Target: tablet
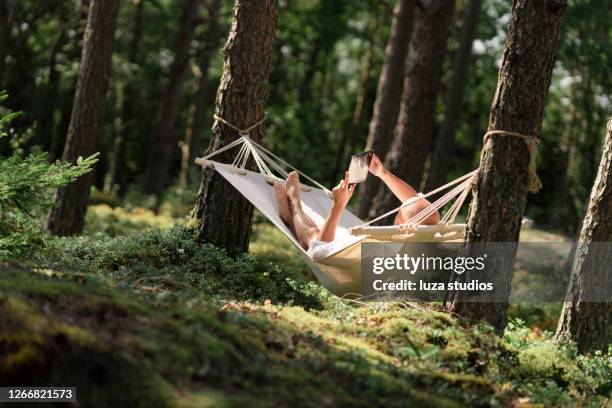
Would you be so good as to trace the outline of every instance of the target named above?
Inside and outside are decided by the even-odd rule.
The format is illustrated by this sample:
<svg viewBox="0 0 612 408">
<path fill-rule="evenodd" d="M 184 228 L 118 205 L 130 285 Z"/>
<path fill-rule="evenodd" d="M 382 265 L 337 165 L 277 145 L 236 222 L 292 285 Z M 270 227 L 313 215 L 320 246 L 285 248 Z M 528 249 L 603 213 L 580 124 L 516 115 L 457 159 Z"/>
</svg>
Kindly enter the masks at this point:
<svg viewBox="0 0 612 408">
<path fill-rule="evenodd" d="M 348 180 L 349 184 L 353 184 L 360 183 L 366 180 L 369 170 L 370 163 L 373 156 L 373 151 L 367 151 L 352 156 L 348 172 L 349 172 Z"/>
</svg>

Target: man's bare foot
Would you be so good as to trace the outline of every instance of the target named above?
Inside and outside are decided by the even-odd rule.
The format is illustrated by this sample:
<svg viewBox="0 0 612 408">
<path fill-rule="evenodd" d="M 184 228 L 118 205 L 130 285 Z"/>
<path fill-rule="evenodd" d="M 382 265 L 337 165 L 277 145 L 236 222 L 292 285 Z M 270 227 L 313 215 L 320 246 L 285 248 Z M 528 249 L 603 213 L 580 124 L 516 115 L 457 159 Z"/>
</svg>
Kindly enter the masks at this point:
<svg viewBox="0 0 612 408">
<path fill-rule="evenodd" d="M 301 200 L 300 193 L 301 185 L 299 179 L 298 173 L 296 171 L 292 171 L 292 172 L 288 174 L 286 181 L 286 187 L 287 195 L 291 204 L 293 211 L 301 209 Z"/>
<path fill-rule="evenodd" d="M 293 222 L 292 221 L 293 217 L 289 200 L 287 194 L 287 192 L 282 184 L 278 182 L 274 182 L 274 188 L 276 197 L 277 205 L 278 205 L 280 218 L 292 229 Z"/>
</svg>

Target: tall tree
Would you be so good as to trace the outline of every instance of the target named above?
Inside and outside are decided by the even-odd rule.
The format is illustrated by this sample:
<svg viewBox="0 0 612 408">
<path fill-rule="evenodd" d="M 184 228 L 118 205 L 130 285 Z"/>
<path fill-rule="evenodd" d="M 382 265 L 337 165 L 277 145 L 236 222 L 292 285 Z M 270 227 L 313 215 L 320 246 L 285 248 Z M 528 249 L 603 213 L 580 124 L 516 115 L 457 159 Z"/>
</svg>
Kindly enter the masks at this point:
<svg viewBox="0 0 612 408">
<path fill-rule="evenodd" d="M 4 72 L 7 49 L 10 43 L 10 34 L 11 28 L 15 19 L 15 13 L 18 1 L 14 0 L 8 0 L 1 3 L 0 6 L 0 85 L 4 86 Z"/>
<path fill-rule="evenodd" d="M 385 166 L 417 189 L 420 187 L 427 156 L 432 146 L 436 105 L 442 75 L 444 58 L 454 10 L 454 0 L 433 0 L 428 2 L 424 2 L 417 8 L 414 31 L 411 38 L 401 106 L 392 144 L 385 160 Z M 371 215 L 380 214 L 398 206 L 397 199 L 389 189 L 379 189 L 371 207 Z"/>
<path fill-rule="evenodd" d="M 383 161 L 390 146 L 398 115 L 402 93 L 405 69 L 414 13 L 414 0 L 399 0 L 393 12 L 391 31 L 386 45 L 383 66 L 378 82 L 376 98 L 370 123 L 366 149 L 375 151 Z M 375 179 L 369 177 L 362 186 L 359 192 L 359 206 L 358 215 L 363 218 L 368 216 L 372 200 L 378 190 L 378 185 Z"/>
<path fill-rule="evenodd" d="M 58 59 L 63 48 L 68 41 L 69 19 L 69 5 L 62 1 L 59 5 L 58 17 L 59 27 L 59 33 L 51 51 L 48 68 L 48 81 L 46 87 L 45 97 L 46 101 L 56 101 L 60 99 L 60 91 L 61 73 L 58 67 Z M 45 150 L 48 151 L 52 148 L 55 130 L 54 121 L 56 109 L 50 106 L 43 111 L 39 121 L 39 137 L 43 144 Z M 52 161 L 55 158 L 51 157 Z"/>
<path fill-rule="evenodd" d="M 598 174 L 592 189 L 588 207 L 574 257 L 566 299 L 557 328 L 557 337 L 573 339 L 581 352 L 600 350 L 605 352 L 612 341 L 612 333 L 609 325 L 612 318 L 612 303 L 603 301 L 610 298 L 609 292 L 612 287 L 612 272 L 610 268 L 612 256 L 609 246 L 612 241 L 612 119 L 608 122 Z"/>
<path fill-rule="evenodd" d="M 360 78 L 360 85 L 355 100 L 351 125 L 348 131 L 343 132 L 338 148 L 336 158 L 336 162 L 330 178 L 331 183 L 335 183 L 343 165 L 345 165 L 345 153 L 348 143 L 350 152 L 355 152 L 356 147 L 359 139 L 362 120 L 366 102 L 374 56 L 374 48 L 376 45 L 376 37 L 378 30 L 377 20 L 373 19 L 370 25 L 370 37 Z"/>
<path fill-rule="evenodd" d="M 260 121 L 264 116 L 268 93 L 268 79 L 277 21 L 277 0 L 236 0 L 232 25 L 224 51 L 224 64 L 223 73 L 217 93 L 215 111 L 216 115 L 240 128 L 246 128 Z M 203 170 L 202 180 L 192 218 L 197 226 L 199 240 L 227 248 L 246 250 L 249 244 L 253 207 L 247 200 L 219 175 L 208 168 Z M 213 137 L 207 151 L 214 151 L 240 137 L 238 132 L 216 120 L 212 128 Z M 264 127 L 259 126 L 250 132 L 250 137 L 256 141 L 261 141 Z M 231 153 L 220 157 L 220 160 L 230 159 Z"/>
<path fill-rule="evenodd" d="M 144 187 L 145 191 L 156 195 L 158 205 L 160 196 L 165 186 L 167 179 L 167 175 L 176 146 L 176 126 L 183 89 L 183 85 L 190 59 L 190 48 L 197 23 L 198 9 L 201 0 L 184 0 L 183 7 L 176 40 L 174 60 L 171 66 L 165 92 L 161 102 L 153 135 L 153 148 L 150 155 L 145 175 Z"/>
<path fill-rule="evenodd" d="M 128 80 L 123 87 L 119 129 L 115 139 L 113 157 L 110 167 L 109 184 L 111 187 L 118 186 L 120 192 L 125 191 L 126 183 L 125 178 L 126 143 L 130 135 L 134 130 L 134 102 L 138 97 L 138 89 L 132 81 Z M 140 55 L 140 47 L 143 31 L 143 26 L 144 4 L 146 0 L 134 0 L 133 20 L 131 30 L 131 36 L 128 51 L 127 60 L 130 65 L 135 66 L 138 62 Z"/>
<path fill-rule="evenodd" d="M 84 157 L 95 153 L 102 130 L 106 92 L 108 87 L 108 82 L 117 16 L 120 0 L 90 0 L 88 15 L 73 107 L 62 159 L 73 162 L 80 156 Z M 49 231 L 57 235 L 72 235 L 82 232 L 87 204 L 93 175 L 89 172 L 70 185 L 57 191 L 55 195 L 55 206 L 48 215 L 46 225 Z"/>
<path fill-rule="evenodd" d="M 459 127 L 463 106 L 465 90 L 472 52 L 472 44 L 475 38 L 478 19 L 482 5 L 482 0 L 470 0 L 467 4 L 463 19 L 458 48 L 454 59 L 453 72 L 446 100 L 444 120 L 435 144 L 435 148 L 431 158 L 431 164 L 428 176 L 426 191 L 430 191 L 443 184 L 452 163 L 451 157 L 454 151 L 455 135 Z"/>
<path fill-rule="evenodd" d="M 208 97 L 208 90 L 209 68 L 213 57 L 219 43 L 221 32 L 219 22 L 220 0 L 210 0 L 208 7 L 208 17 L 206 20 L 206 27 L 203 37 L 203 46 L 198 57 L 197 68 L 195 69 L 198 82 L 195 94 L 195 100 L 190 112 L 190 116 L 184 141 L 181 146 L 182 153 L 181 168 L 179 178 L 179 190 L 184 189 L 188 181 L 190 181 L 195 158 L 201 146 L 203 133 L 205 132 L 206 120 L 206 112 Z"/>
<path fill-rule="evenodd" d="M 565 8 L 564 0 L 514 0 L 511 19 L 498 77 L 498 82 L 489 120 L 488 131 L 515 132 L 526 136 L 522 138 L 511 135 L 485 138 L 468 217 L 463 253 L 470 257 L 475 249 L 469 243 L 486 242 L 518 242 L 521 222 L 526 203 L 527 190 L 536 190 L 532 162 L 536 149 L 527 147 L 534 144 L 540 132 L 544 107 L 555 59 L 555 52 L 559 31 Z M 509 294 L 516 248 L 511 245 L 505 256 L 493 257 L 487 261 L 485 271 L 494 271 L 499 280 L 495 293 L 496 301 L 485 303 L 469 302 L 457 292 L 452 294 L 450 307 L 452 311 L 471 318 L 487 321 L 499 331 L 505 329 Z M 469 277 L 467 273 L 460 276 L 465 280 Z"/>
</svg>

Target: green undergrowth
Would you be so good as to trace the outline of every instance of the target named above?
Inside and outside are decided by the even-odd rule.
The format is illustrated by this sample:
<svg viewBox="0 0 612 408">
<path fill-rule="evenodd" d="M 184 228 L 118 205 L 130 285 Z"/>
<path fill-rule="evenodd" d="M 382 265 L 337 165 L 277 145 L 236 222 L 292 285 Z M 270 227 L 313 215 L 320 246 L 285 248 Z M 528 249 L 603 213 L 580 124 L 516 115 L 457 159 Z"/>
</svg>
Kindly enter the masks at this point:
<svg viewBox="0 0 612 408">
<path fill-rule="evenodd" d="M 89 406 L 179 406 L 183 407 L 228 406 L 512 406 L 604 406 L 612 388 L 612 361 L 603 355 L 579 356 L 572 345 L 556 343 L 549 333 L 531 329 L 515 318 L 503 338 L 495 335 L 487 325 L 469 325 L 434 306 L 399 303 L 373 304 L 342 301 L 308 279 L 298 262 L 286 269 L 273 262 L 295 256 L 285 244 L 279 252 L 267 251 L 277 239 L 263 230 L 256 232 L 252 249 L 260 255 L 228 254 L 214 247 L 196 245 L 190 232 L 178 226 L 168 229 L 112 238 L 103 235 L 49 240 L 44 251 L 17 266 L 4 266 L 0 276 L 0 384 L 76 384 L 78 397 Z"/>
</svg>

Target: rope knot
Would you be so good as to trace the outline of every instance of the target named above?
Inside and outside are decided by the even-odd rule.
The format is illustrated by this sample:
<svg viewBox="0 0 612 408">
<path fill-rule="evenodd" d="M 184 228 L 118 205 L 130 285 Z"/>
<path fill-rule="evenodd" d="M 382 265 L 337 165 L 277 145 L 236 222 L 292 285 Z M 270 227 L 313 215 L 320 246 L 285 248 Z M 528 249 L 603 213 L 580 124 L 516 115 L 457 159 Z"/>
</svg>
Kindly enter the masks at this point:
<svg viewBox="0 0 612 408">
<path fill-rule="evenodd" d="M 264 112 L 263 118 L 258 121 L 252 125 L 244 129 L 237 126 L 227 121 L 221 117 L 215 114 L 213 115 L 214 119 L 220 122 L 234 130 L 238 132 L 240 136 L 245 138 L 249 138 L 249 133 L 254 129 L 263 123 L 266 119 L 267 114 Z"/>
</svg>

